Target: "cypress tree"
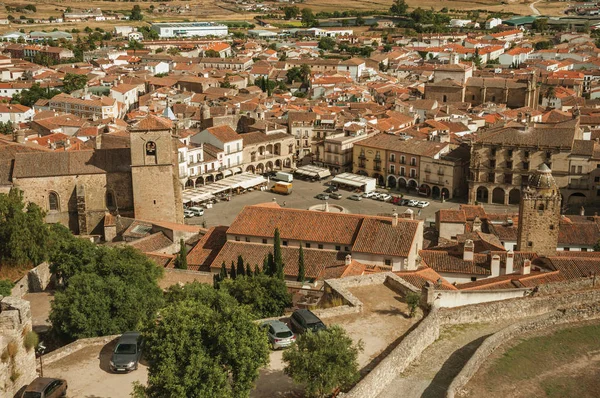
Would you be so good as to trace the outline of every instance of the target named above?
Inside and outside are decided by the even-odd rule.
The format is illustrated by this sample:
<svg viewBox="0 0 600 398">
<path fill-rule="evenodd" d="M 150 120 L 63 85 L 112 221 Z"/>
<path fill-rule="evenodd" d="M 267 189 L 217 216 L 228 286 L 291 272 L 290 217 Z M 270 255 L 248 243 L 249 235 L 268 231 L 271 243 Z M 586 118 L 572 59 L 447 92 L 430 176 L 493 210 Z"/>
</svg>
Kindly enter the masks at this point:
<svg viewBox="0 0 600 398">
<path fill-rule="evenodd" d="M 266 255 L 263 260 L 263 266 L 261 271 L 259 271 L 265 274 L 268 274 L 268 268 L 269 264 L 268 263 L 268 259 Z"/>
<path fill-rule="evenodd" d="M 236 279 L 237 275 L 236 267 L 234 262 L 232 260 L 231 264 L 230 275 L 231 279 Z"/>
<path fill-rule="evenodd" d="M 303 251 L 302 244 L 300 244 L 299 254 L 298 263 L 298 274 L 297 281 L 302 282 L 304 282 L 305 278 L 305 273 L 304 256 Z"/>
<path fill-rule="evenodd" d="M 252 277 L 253 273 L 249 263 L 249 261 L 246 265 L 246 276 L 250 277 L 251 275 Z"/>
<path fill-rule="evenodd" d="M 226 279 L 228 275 L 225 262 L 223 261 L 222 263 L 220 272 L 219 277 L 220 281 L 222 281 Z"/>
<path fill-rule="evenodd" d="M 276 275 L 282 279 L 283 279 L 283 268 L 284 266 L 282 257 L 281 244 L 280 234 L 278 228 L 276 228 L 274 234 L 274 251 L 273 249 L 274 267 L 272 275 Z"/>
<path fill-rule="evenodd" d="M 258 275 L 262 272 L 261 271 L 259 267 L 258 264 L 255 264 L 254 273 L 254 275 Z"/>
<path fill-rule="evenodd" d="M 275 274 L 276 269 L 275 268 L 274 257 L 272 253 L 270 252 L 268 253 L 267 264 L 267 269 L 265 273 L 266 275 L 270 276 L 274 276 Z"/>
<path fill-rule="evenodd" d="M 242 276 L 243 276 L 246 274 L 245 270 L 243 257 L 240 255 L 239 254 L 237 261 L 237 272 L 236 270 L 237 275 Z"/>
<path fill-rule="evenodd" d="M 174 263 L 175 268 L 179 269 L 183 269 L 186 270 L 187 268 L 187 250 L 185 244 L 184 239 L 180 239 L 180 250 L 175 259 L 175 265 Z"/>
</svg>

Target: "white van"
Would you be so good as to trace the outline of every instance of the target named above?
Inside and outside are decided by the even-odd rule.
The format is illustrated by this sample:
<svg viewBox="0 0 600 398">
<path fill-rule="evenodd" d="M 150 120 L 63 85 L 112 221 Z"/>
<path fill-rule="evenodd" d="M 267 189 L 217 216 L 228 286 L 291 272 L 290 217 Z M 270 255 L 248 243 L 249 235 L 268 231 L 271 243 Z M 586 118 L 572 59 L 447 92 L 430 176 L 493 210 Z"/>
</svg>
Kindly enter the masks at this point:
<svg viewBox="0 0 600 398">
<path fill-rule="evenodd" d="M 199 207 L 190 207 L 188 210 L 194 214 L 196 216 L 203 216 L 204 214 L 204 209 L 203 209 Z"/>
<path fill-rule="evenodd" d="M 276 180 L 283 181 L 281 182 L 291 183 L 293 180 L 293 175 L 289 173 L 283 172 L 277 172 L 275 176 L 273 178 Z"/>
</svg>

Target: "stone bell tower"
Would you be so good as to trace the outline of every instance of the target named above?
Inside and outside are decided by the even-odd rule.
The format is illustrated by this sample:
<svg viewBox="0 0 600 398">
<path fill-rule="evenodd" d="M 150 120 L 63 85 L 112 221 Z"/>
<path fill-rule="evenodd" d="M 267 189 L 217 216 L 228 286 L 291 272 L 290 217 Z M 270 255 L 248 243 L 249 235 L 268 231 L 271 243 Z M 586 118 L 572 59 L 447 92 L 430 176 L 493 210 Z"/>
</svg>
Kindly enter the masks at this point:
<svg viewBox="0 0 600 398">
<path fill-rule="evenodd" d="M 131 169 L 135 218 L 141 220 L 183 223 L 183 207 L 181 195 L 181 186 L 179 182 L 178 156 L 176 140 L 173 136 L 173 122 L 164 118 L 150 115 L 131 126 L 130 130 L 131 162 Z"/>
<path fill-rule="evenodd" d="M 560 190 L 557 186 L 550 169 L 546 164 L 542 164 L 530 180 L 528 186 L 522 193 L 519 211 L 519 219 L 517 243 L 517 251 L 535 252 L 540 256 L 555 255 L 558 242 L 561 202 Z"/>
</svg>

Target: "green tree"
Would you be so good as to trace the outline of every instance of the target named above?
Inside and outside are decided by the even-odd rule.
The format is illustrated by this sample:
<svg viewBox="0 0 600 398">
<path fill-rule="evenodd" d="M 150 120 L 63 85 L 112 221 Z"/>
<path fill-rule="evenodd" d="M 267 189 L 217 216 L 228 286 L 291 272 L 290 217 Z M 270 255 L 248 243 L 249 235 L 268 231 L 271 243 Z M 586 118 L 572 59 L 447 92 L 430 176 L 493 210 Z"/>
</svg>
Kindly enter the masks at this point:
<svg viewBox="0 0 600 398">
<path fill-rule="evenodd" d="M 406 301 L 409 307 L 409 317 L 414 317 L 415 315 L 420 302 L 420 296 L 418 293 L 413 292 L 409 293 L 408 293 L 406 297 Z"/>
<path fill-rule="evenodd" d="M 127 49 L 134 50 L 134 54 L 136 50 L 139 50 L 144 49 L 144 44 L 136 40 L 129 40 L 127 47 Z"/>
<path fill-rule="evenodd" d="M 167 52 L 168 54 L 174 56 L 179 55 L 180 53 L 179 49 L 176 47 L 172 47 L 167 50 Z"/>
<path fill-rule="evenodd" d="M 82 75 L 71 73 L 67 73 L 63 79 L 63 90 L 67 93 L 71 93 L 74 91 L 83 89 L 87 85 L 88 79 L 87 75 Z"/>
<path fill-rule="evenodd" d="M 250 276 L 249 277 L 253 276 L 253 274 L 254 274 L 252 270 L 249 262 L 247 263 L 246 264 L 246 276 Z"/>
<path fill-rule="evenodd" d="M 39 83 L 34 83 L 31 88 L 27 90 L 23 90 L 19 93 L 14 94 L 11 101 L 13 103 L 18 103 L 27 106 L 32 107 L 40 98 L 49 99 L 60 93 L 60 91 L 54 89 L 46 88 L 42 88 Z"/>
<path fill-rule="evenodd" d="M 56 249 L 49 259 L 51 272 L 57 280 L 60 287 L 67 287 L 71 278 L 76 274 L 84 271 L 88 268 L 93 268 L 96 266 L 98 246 L 86 239 L 77 238 L 72 235 L 68 237 L 60 240 L 56 243 Z"/>
<path fill-rule="evenodd" d="M 33 203 L 25 203 L 23 199 L 23 192 L 16 188 L 12 188 L 8 194 L 0 194 L 0 263 L 7 266 L 18 265 L 36 265 L 47 259 L 49 245 L 50 233 L 48 225 L 44 223 L 45 214 L 40 207 Z"/>
<path fill-rule="evenodd" d="M 287 6 L 283 9 L 285 17 L 284 15 L 285 20 L 296 19 L 297 17 L 300 13 L 300 9 L 296 6 Z"/>
<path fill-rule="evenodd" d="M 297 281 L 302 282 L 304 282 L 305 278 L 305 271 L 304 256 L 302 244 L 300 244 L 299 252 L 298 265 L 298 274 Z"/>
<path fill-rule="evenodd" d="M 233 261 L 231 263 L 230 274 L 230 278 L 232 279 L 236 279 L 237 277 L 237 272 L 236 267 Z"/>
<path fill-rule="evenodd" d="M 239 276 L 243 276 L 246 274 L 245 271 L 244 261 L 242 255 L 238 255 L 237 263 L 237 267 L 236 274 Z"/>
<path fill-rule="evenodd" d="M 276 228 L 274 234 L 274 243 L 273 258 L 274 264 L 275 270 L 274 268 L 275 273 L 280 279 L 284 280 L 284 270 L 285 264 L 284 266 L 281 247 L 281 242 L 279 230 L 280 229 Z"/>
<path fill-rule="evenodd" d="M 316 19 L 311 9 L 309 8 L 303 8 L 301 11 L 301 22 L 303 26 L 307 27 L 311 27 L 315 25 L 316 21 Z"/>
<path fill-rule="evenodd" d="M 186 245 L 184 239 L 180 239 L 180 249 L 175 259 L 174 266 L 178 269 L 182 269 L 186 270 L 188 268 L 187 261 L 187 252 Z"/>
<path fill-rule="evenodd" d="M 534 45 L 535 50 L 539 50 L 552 48 L 555 45 L 550 41 L 538 41 L 540 42 L 536 42 Z"/>
<path fill-rule="evenodd" d="M 355 345 L 352 340 L 341 327 L 337 326 L 314 333 L 310 331 L 299 336 L 296 343 L 283 353 L 283 358 L 285 365 L 284 372 L 292 378 L 295 383 L 304 384 L 306 388 L 306 396 L 311 397 L 325 397 L 331 395 L 336 388 L 346 388 L 359 379 L 358 362 L 358 355 L 362 350 L 362 341 Z"/>
<path fill-rule="evenodd" d="M 209 50 L 204 51 L 204 57 L 214 58 L 218 58 L 220 57 L 220 53 L 217 51 L 213 49 L 209 49 Z"/>
<path fill-rule="evenodd" d="M 401 16 L 405 15 L 408 9 L 408 5 L 406 4 L 405 0 L 394 0 L 394 2 L 390 8 L 390 13 L 393 15 L 397 16 Z"/>
<path fill-rule="evenodd" d="M 8 122 L 0 122 L 0 134 L 8 135 L 12 135 L 14 132 L 14 127 L 12 122 L 10 121 L 6 121 Z"/>
<path fill-rule="evenodd" d="M 336 42 L 333 38 L 329 37 L 323 37 L 319 40 L 318 44 L 318 48 L 319 48 L 326 51 L 330 51 L 334 50 L 336 46 Z"/>
<path fill-rule="evenodd" d="M 0 279 L 0 296 L 10 296 L 11 294 L 13 286 L 14 288 L 14 283 L 10 280 L 6 279 L 2 279 L 1 281 Z"/>
<path fill-rule="evenodd" d="M 291 296 L 284 281 L 278 278 L 262 274 L 251 277 L 245 276 L 238 276 L 235 280 L 229 279 L 220 284 L 220 288 L 227 292 L 237 300 L 240 304 L 247 305 L 250 309 L 255 319 L 274 317 L 283 315 L 286 308 L 292 306 Z"/>
<path fill-rule="evenodd" d="M 136 20 L 140 21 L 143 20 L 143 16 L 142 11 L 140 6 L 136 4 L 136 5 L 133 6 L 130 16 L 130 20 Z"/>
<path fill-rule="evenodd" d="M 548 29 L 548 20 L 545 18 L 536 18 L 532 23 L 532 29 L 536 30 L 543 33 L 544 31 Z"/>
<path fill-rule="evenodd" d="M 358 26 L 362 26 L 366 23 L 365 22 L 364 18 L 360 15 L 358 15 L 355 20 L 355 24 Z"/>
<path fill-rule="evenodd" d="M 144 323 L 154 318 L 163 301 L 162 293 L 157 281 L 162 275 L 163 270 L 136 249 L 129 247 L 100 247 L 96 248 L 93 262 L 75 270 L 75 274 L 69 278 L 66 288 L 56 292 L 52 303 L 49 318 L 56 333 L 69 339 L 73 339 L 109 335 L 137 329 Z"/>
<path fill-rule="evenodd" d="M 145 355 L 149 363 L 147 386 L 137 386 L 136 390 L 148 398 L 182 397 L 208 397 L 241 398 L 248 397 L 261 368 L 268 364 L 269 356 L 267 339 L 244 306 L 240 306 L 232 297 L 222 290 L 215 290 L 206 285 L 191 283 L 179 289 L 175 300 L 169 291 L 167 297 L 168 305 L 162 309 L 159 318 L 148 323 L 143 333 L 146 343 Z"/>
</svg>

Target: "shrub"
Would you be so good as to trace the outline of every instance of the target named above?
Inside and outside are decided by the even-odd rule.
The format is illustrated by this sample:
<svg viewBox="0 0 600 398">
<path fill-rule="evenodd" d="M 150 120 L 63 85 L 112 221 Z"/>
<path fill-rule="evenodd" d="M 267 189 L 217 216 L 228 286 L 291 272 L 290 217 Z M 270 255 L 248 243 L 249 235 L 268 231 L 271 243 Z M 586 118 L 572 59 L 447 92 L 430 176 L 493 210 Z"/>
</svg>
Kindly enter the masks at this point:
<svg viewBox="0 0 600 398">
<path fill-rule="evenodd" d="M 12 341 L 8 343 L 7 348 L 8 354 L 10 357 L 13 361 L 18 351 L 18 346 L 16 342 L 17 341 L 12 340 Z"/>
<path fill-rule="evenodd" d="M 9 356 L 8 350 L 5 348 L 2 353 L 0 357 L 0 358 L 4 364 L 5 363 L 8 362 Z"/>
<path fill-rule="evenodd" d="M 11 371 L 10 380 L 14 383 L 18 380 L 21 375 L 21 373 L 17 370 L 13 368 Z"/>
<path fill-rule="evenodd" d="M 29 331 L 26 335 L 24 339 L 24 347 L 25 347 L 27 351 L 29 351 L 37 346 L 39 342 L 39 337 L 37 333 L 33 331 Z"/>
<path fill-rule="evenodd" d="M 12 288 L 14 287 L 14 283 L 11 281 L 7 279 L 2 279 L 4 280 L 0 280 L 0 295 L 5 297 L 11 295 Z"/>
<path fill-rule="evenodd" d="M 411 318 L 415 316 L 417 308 L 418 308 L 420 301 L 420 296 L 418 293 L 410 292 L 412 293 L 408 293 L 406 297 L 406 301 L 409 307 L 410 313 L 409 315 Z"/>
</svg>

